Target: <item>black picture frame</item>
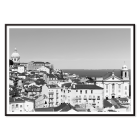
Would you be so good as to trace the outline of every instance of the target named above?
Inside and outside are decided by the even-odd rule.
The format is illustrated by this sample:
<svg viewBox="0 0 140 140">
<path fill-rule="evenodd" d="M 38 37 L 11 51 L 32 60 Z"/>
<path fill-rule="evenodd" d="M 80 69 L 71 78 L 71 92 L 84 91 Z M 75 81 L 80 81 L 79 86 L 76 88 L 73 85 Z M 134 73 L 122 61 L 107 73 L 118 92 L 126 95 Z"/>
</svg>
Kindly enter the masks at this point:
<svg viewBox="0 0 140 140">
<path fill-rule="evenodd" d="M 136 96 L 135 91 L 135 60 L 136 56 L 135 49 L 136 51 L 135 46 L 135 24 L 5 24 L 5 116 L 133 116 L 137 115 L 135 113 L 136 108 L 135 110 L 135 104 L 136 104 L 135 100 Z M 133 59 L 133 114 L 112 114 L 114 113 L 108 114 L 81 114 L 83 113 L 79 114 L 52 114 L 54 113 L 50 114 L 7 114 L 7 93 L 8 95 L 7 90 L 7 27 L 10 26 L 124 26 L 124 27 L 128 26 L 132 26 L 133 30 L 133 58 L 130 59 Z"/>
</svg>

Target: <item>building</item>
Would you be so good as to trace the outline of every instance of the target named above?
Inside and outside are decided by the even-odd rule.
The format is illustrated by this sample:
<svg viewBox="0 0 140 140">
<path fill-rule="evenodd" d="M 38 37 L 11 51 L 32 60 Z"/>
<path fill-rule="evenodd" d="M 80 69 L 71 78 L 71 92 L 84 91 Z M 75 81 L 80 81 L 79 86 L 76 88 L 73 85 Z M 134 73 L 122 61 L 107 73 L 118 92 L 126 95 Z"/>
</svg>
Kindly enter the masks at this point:
<svg viewBox="0 0 140 140">
<path fill-rule="evenodd" d="M 50 69 L 51 67 L 51 63 L 47 62 L 45 62 L 45 66 L 49 67 Z"/>
<path fill-rule="evenodd" d="M 101 77 L 96 77 L 96 85 L 100 86 L 100 87 L 104 88 L 104 98 L 107 99 L 116 98 L 120 98 L 129 97 L 129 82 L 130 84 L 129 75 L 129 70 L 128 70 L 126 65 L 125 64 L 119 72 L 115 74 L 115 72 L 109 72 L 103 76 Z"/>
<path fill-rule="evenodd" d="M 43 71 L 47 73 L 48 74 L 50 74 L 50 68 L 49 68 L 46 66 L 42 66 L 36 70 L 41 71 Z"/>
<path fill-rule="evenodd" d="M 16 47 L 13 53 L 12 52 L 11 58 L 14 64 L 15 65 L 19 65 L 20 63 L 20 57 L 19 52 L 18 54 Z"/>
<path fill-rule="evenodd" d="M 45 82 L 49 85 L 56 85 L 58 83 L 58 79 L 57 76 L 56 76 L 53 74 L 47 74 L 45 78 Z"/>
<path fill-rule="evenodd" d="M 17 71 L 20 73 L 24 73 L 25 71 L 25 66 L 23 65 L 18 65 L 17 67 Z"/>
<path fill-rule="evenodd" d="M 65 99 L 65 97 L 63 93 L 62 91 L 61 93 L 61 88 L 55 85 L 49 85 L 51 86 L 43 85 L 42 88 L 41 96 L 37 99 L 36 100 L 36 107 L 40 108 L 45 107 L 54 107 L 58 106 L 62 103 L 64 103 Z"/>
<path fill-rule="evenodd" d="M 34 100 L 24 97 L 19 97 L 17 98 L 10 98 L 9 111 L 12 112 L 34 112 Z"/>
<path fill-rule="evenodd" d="M 103 88 L 100 87 L 95 85 L 86 85 L 80 84 L 82 85 L 74 84 L 72 85 L 70 85 L 72 86 L 66 89 L 65 87 L 63 90 L 64 94 L 66 97 L 66 102 L 69 103 L 74 106 L 75 105 L 88 104 L 98 109 L 98 108 L 102 109 L 103 107 L 103 96 L 104 98 L 103 92 Z"/>
<path fill-rule="evenodd" d="M 24 67 L 27 68 L 28 63 L 22 62 L 20 62 L 20 65 L 26 66 Z"/>
<path fill-rule="evenodd" d="M 41 69 L 45 69 L 48 68 L 47 70 L 48 72 L 48 69 L 52 68 L 51 67 L 51 64 L 48 62 L 44 63 L 46 62 L 40 62 L 38 61 L 34 62 L 36 61 L 32 61 L 28 63 L 27 66 L 27 70 L 35 71 L 36 70 L 41 68 Z M 42 67 L 42 66 L 43 66 L 44 67 Z M 50 72 L 51 71 L 49 71 L 49 72 Z"/>
</svg>

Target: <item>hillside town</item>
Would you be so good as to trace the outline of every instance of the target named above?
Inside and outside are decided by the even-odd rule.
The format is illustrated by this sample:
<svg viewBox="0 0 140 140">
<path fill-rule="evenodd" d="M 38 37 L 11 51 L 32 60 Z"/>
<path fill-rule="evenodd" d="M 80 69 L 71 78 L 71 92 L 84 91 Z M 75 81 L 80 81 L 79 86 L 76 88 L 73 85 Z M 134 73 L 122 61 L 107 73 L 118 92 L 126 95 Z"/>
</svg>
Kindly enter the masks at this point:
<svg viewBox="0 0 140 140">
<path fill-rule="evenodd" d="M 20 56 L 16 48 L 13 52 L 9 61 L 9 111 L 12 112 L 73 112 L 71 113 L 78 112 L 130 112 L 131 110 L 130 78 L 129 74 L 129 70 L 125 64 L 120 69 L 120 73 L 110 72 L 106 73 L 106 74 L 99 77 L 81 77 L 73 73 L 66 73 L 59 69 L 55 69 L 53 65 L 49 62 L 33 61 L 26 63 L 20 61 Z"/>
</svg>

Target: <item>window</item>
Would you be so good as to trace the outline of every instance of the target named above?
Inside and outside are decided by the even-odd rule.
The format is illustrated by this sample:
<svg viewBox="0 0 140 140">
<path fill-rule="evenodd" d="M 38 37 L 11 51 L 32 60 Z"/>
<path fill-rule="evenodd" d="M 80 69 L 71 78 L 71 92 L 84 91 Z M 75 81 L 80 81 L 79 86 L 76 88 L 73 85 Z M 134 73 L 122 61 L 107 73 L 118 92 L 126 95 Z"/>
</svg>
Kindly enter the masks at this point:
<svg viewBox="0 0 140 140">
<path fill-rule="evenodd" d="M 85 93 L 87 93 L 87 90 L 85 90 Z"/>
<path fill-rule="evenodd" d="M 22 112 L 22 110 L 19 111 Z"/>
<path fill-rule="evenodd" d="M 20 105 L 20 108 L 22 108 L 22 105 Z"/>
<path fill-rule="evenodd" d="M 119 83 L 118 88 L 121 88 L 121 84 L 120 85 Z"/>
<path fill-rule="evenodd" d="M 127 86 L 125 86 L 125 90 L 127 90 Z"/>
<path fill-rule="evenodd" d="M 93 93 L 93 90 L 91 90 L 91 93 Z"/>
<path fill-rule="evenodd" d="M 78 90 L 75 91 L 78 92 Z"/>
<path fill-rule="evenodd" d="M 100 96 L 97 96 L 97 100 L 100 100 Z"/>
<path fill-rule="evenodd" d="M 80 90 L 81 95 L 82 94 L 82 90 Z"/>
<path fill-rule="evenodd" d="M 106 93 L 108 93 L 108 90 L 106 90 Z"/>
<path fill-rule="evenodd" d="M 106 89 L 108 89 L 108 85 L 106 85 Z"/>
<path fill-rule="evenodd" d="M 112 84 L 112 92 L 114 92 L 115 88 L 115 84 Z"/>
<path fill-rule="evenodd" d="M 16 108 L 18 108 L 18 104 L 16 104 Z"/>
</svg>

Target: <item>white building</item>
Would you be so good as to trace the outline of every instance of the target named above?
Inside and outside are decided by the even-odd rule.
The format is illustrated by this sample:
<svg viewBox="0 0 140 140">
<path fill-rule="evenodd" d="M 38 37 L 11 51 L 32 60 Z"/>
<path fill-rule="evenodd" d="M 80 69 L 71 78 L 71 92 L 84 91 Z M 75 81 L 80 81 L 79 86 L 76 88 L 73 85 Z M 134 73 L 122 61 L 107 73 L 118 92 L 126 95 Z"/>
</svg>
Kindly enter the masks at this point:
<svg viewBox="0 0 140 140">
<path fill-rule="evenodd" d="M 16 98 L 12 99 L 14 98 L 10 98 L 9 111 L 12 112 L 33 112 L 34 110 L 34 100 L 24 97 L 20 97 Z"/>
<path fill-rule="evenodd" d="M 54 107 L 58 106 L 65 101 L 65 97 L 63 93 L 62 91 L 61 93 L 61 88 L 55 85 L 49 85 L 51 86 L 43 85 L 42 88 L 41 96 L 37 99 L 36 98 L 35 104 L 36 108 L 49 107 Z"/>
<path fill-rule="evenodd" d="M 63 91 L 65 94 L 66 98 L 66 102 L 69 103 L 74 106 L 74 105 L 79 104 L 79 105 L 84 104 L 90 105 L 94 107 L 94 108 L 98 108 L 102 109 L 103 107 L 103 96 L 104 98 L 103 92 L 103 88 L 100 87 L 95 85 L 83 85 L 73 84 L 70 88 L 66 89 L 63 89 Z"/>
<path fill-rule="evenodd" d="M 49 74 L 50 74 L 50 68 L 49 68 L 46 66 L 42 66 L 36 70 L 40 71 L 44 71 Z"/>
<path fill-rule="evenodd" d="M 17 70 L 19 73 L 24 73 L 25 71 L 25 66 L 21 65 L 18 65 Z"/>
<path fill-rule="evenodd" d="M 96 85 L 100 86 L 100 87 L 104 88 L 104 97 L 105 99 L 118 98 L 125 97 L 129 97 L 129 82 L 130 84 L 129 76 L 129 72 L 126 65 L 125 64 L 117 77 L 115 74 L 115 72 L 110 72 L 105 75 L 106 76 L 101 77 L 97 78 L 99 77 L 96 78 Z"/>
</svg>

